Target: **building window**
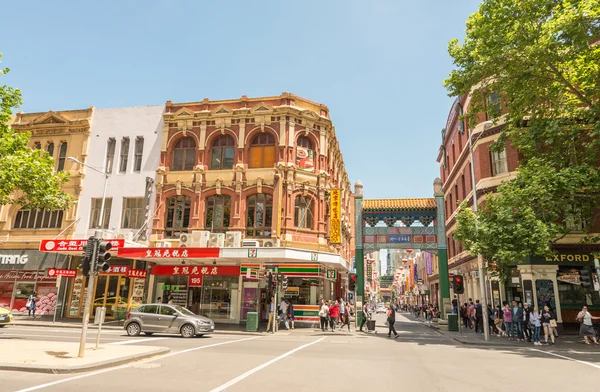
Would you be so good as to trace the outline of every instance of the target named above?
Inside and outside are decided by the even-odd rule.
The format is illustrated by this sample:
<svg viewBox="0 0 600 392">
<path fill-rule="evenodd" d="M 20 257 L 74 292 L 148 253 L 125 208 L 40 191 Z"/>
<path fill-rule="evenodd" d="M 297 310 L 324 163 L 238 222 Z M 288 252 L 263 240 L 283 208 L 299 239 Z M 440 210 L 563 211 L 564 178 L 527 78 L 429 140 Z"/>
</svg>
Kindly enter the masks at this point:
<svg viewBox="0 0 600 392">
<path fill-rule="evenodd" d="M 228 135 L 223 135 L 216 138 L 212 144 L 210 169 L 213 170 L 232 169 L 234 160 L 234 141 L 232 137 Z"/>
<path fill-rule="evenodd" d="M 255 194 L 247 198 L 247 210 L 246 235 L 249 237 L 271 237 L 272 214 L 273 200 L 272 195 L 264 194 Z"/>
<path fill-rule="evenodd" d="M 255 168 L 270 167 L 274 166 L 275 160 L 275 139 L 273 135 L 267 132 L 261 132 L 252 139 L 250 150 L 250 159 L 249 168 Z"/>
<path fill-rule="evenodd" d="M 166 230 L 166 236 L 169 238 L 179 238 L 181 233 L 186 233 L 190 222 L 191 198 L 184 196 L 175 196 L 177 197 L 172 197 L 167 200 Z"/>
<path fill-rule="evenodd" d="M 173 161 L 172 163 L 171 170 L 176 171 L 187 171 L 192 170 L 195 164 L 196 156 L 196 147 L 194 139 L 191 137 L 184 137 L 177 141 L 174 147 Z"/>
<path fill-rule="evenodd" d="M 59 228 L 62 226 L 63 212 L 62 210 L 54 211 L 45 210 L 19 210 L 16 215 L 15 221 L 13 227 L 15 229 L 32 229 Z"/>
<path fill-rule="evenodd" d="M 57 168 L 57 172 L 62 172 L 64 169 L 65 162 L 67 153 L 67 142 L 64 142 L 60 144 L 58 160 Z"/>
<path fill-rule="evenodd" d="M 116 145 L 116 141 L 115 138 L 109 138 L 107 144 L 106 162 L 105 171 L 107 173 L 112 174 L 113 168 L 114 158 Z"/>
<path fill-rule="evenodd" d="M 39 142 L 35 142 L 34 145 L 34 149 L 39 150 L 41 150 L 41 143 Z"/>
<path fill-rule="evenodd" d="M 300 136 L 297 141 L 296 154 L 296 164 L 298 168 L 306 170 L 314 170 L 315 166 L 314 162 L 315 158 L 315 153 L 313 145 L 311 140 L 306 136 Z"/>
<path fill-rule="evenodd" d="M 129 138 L 123 138 L 121 144 L 121 155 L 120 166 L 119 171 L 122 173 L 126 172 L 127 169 L 130 140 Z"/>
<path fill-rule="evenodd" d="M 46 150 L 51 157 L 54 157 L 54 143 L 49 143 L 47 146 Z"/>
<path fill-rule="evenodd" d="M 493 92 L 489 95 L 488 100 L 488 108 L 487 112 L 488 118 L 492 118 L 496 117 L 500 115 L 501 109 L 500 95 L 495 92 Z"/>
<path fill-rule="evenodd" d="M 141 197 L 142 198 L 123 198 L 123 206 L 122 221 L 121 228 L 126 229 L 140 229 L 144 223 L 145 213 L 145 198 Z"/>
<path fill-rule="evenodd" d="M 313 212 L 312 199 L 308 197 L 302 196 L 296 196 L 295 201 L 294 222 L 294 226 L 299 228 L 308 229 L 313 229 Z"/>
<path fill-rule="evenodd" d="M 212 232 L 224 232 L 229 228 L 230 222 L 231 198 L 225 195 L 217 195 L 206 198 L 206 217 L 205 228 L 210 230 Z"/>
<path fill-rule="evenodd" d="M 144 142 L 144 138 L 142 137 L 137 137 L 135 143 L 134 169 L 134 172 L 139 172 L 141 171 L 142 161 Z"/>
<path fill-rule="evenodd" d="M 100 226 L 100 213 L 102 205 L 102 198 L 92 198 L 91 208 L 90 229 L 108 229 L 109 225 L 112 203 L 112 198 L 106 198 L 104 205 L 104 212 L 102 220 L 103 220 L 101 227 Z"/>
<path fill-rule="evenodd" d="M 463 112 L 462 108 L 459 104 L 458 106 L 458 121 L 459 133 L 462 134 L 463 134 L 465 129 L 464 125 Z"/>
<path fill-rule="evenodd" d="M 504 173 L 508 172 L 507 165 L 506 155 L 506 151 L 504 148 L 501 152 L 491 151 L 492 174 L 494 176 Z"/>
<path fill-rule="evenodd" d="M 447 169 L 447 162 L 448 164 L 447 157 L 447 152 L 445 147 L 442 147 L 442 158 L 443 168 L 446 169 Z"/>
</svg>

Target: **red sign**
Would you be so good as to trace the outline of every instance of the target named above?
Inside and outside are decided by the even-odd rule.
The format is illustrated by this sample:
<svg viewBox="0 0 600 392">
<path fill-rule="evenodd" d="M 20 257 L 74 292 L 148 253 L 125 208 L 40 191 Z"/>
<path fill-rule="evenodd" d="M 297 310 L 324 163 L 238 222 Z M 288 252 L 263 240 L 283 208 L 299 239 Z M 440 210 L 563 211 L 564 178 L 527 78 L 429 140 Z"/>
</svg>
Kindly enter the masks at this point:
<svg viewBox="0 0 600 392">
<path fill-rule="evenodd" d="M 108 270 L 104 272 L 99 273 L 105 275 L 118 275 L 127 274 L 129 270 L 129 266 L 117 265 L 112 265 L 114 266 L 110 266 Z"/>
<path fill-rule="evenodd" d="M 203 277 L 201 276 L 191 276 L 189 279 L 189 286 L 192 287 L 201 287 L 203 283 Z"/>
<path fill-rule="evenodd" d="M 68 278 L 73 278 L 77 276 L 77 270 L 73 269 L 66 269 L 48 268 L 47 272 L 47 276 L 52 277 L 62 276 Z"/>
<path fill-rule="evenodd" d="M 170 275 L 193 276 L 240 276 L 240 267 L 238 266 L 180 266 L 160 265 L 152 266 L 152 275 Z"/>
<path fill-rule="evenodd" d="M 147 271 L 145 270 L 133 269 L 128 269 L 127 273 L 126 271 L 126 276 L 132 278 L 146 278 L 147 274 Z"/>
<path fill-rule="evenodd" d="M 187 247 L 183 248 L 119 248 L 118 253 L 118 257 L 133 258 L 145 258 L 168 259 L 193 258 L 216 258 L 220 256 L 220 248 L 198 248 Z"/>
<path fill-rule="evenodd" d="M 88 240 L 86 239 L 57 240 L 56 240 L 41 240 L 39 250 L 42 252 L 83 252 L 83 246 L 87 244 Z M 112 250 L 116 250 L 124 247 L 124 239 L 107 239 L 106 241 L 111 243 L 112 247 L 111 251 Z"/>
<path fill-rule="evenodd" d="M 45 271 L 33 270 L 0 270 L 0 281 L 19 281 L 56 282 L 56 276 L 46 276 Z"/>
</svg>

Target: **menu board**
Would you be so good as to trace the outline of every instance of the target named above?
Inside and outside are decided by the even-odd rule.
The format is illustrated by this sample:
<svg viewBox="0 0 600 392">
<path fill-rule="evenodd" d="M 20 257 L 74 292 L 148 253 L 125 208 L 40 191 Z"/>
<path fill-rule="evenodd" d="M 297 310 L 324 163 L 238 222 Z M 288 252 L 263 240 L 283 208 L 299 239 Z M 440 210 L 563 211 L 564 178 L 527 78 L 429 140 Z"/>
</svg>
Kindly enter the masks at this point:
<svg viewBox="0 0 600 392">
<path fill-rule="evenodd" d="M 131 300 L 132 307 L 137 306 L 137 304 L 142 303 L 143 301 L 145 285 L 145 279 L 141 278 L 134 278 L 133 281 L 133 291 L 132 295 Z"/>
<path fill-rule="evenodd" d="M 79 316 L 79 311 L 81 302 L 84 297 L 84 293 L 85 291 L 83 286 L 84 284 L 84 279 L 82 275 L 78 275 L 75 279 L 73 286 L 69 308 L 69 316 Z"/>
</svg>

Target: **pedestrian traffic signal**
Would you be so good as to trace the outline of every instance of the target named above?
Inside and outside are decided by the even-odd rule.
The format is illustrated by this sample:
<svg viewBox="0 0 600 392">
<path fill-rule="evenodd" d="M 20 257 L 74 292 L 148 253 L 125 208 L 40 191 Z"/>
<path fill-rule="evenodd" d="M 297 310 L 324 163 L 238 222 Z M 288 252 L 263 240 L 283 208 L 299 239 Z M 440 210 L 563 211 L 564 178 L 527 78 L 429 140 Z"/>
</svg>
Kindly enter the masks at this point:
<svg viewBox="0 0 600 392">
<path fill-rule="evenodd" d="M 581 286 L 584 288 L 588 288 L 592 287 L 593 284 L 592 279 L 592 273 L 590 268 L 589 267 L 585 267 L 579 271 L 580 277 Z"/>
<path fill-rule="evenodd" d="M 357 274 L 352 273 L 350 274 L 349 275 L 349 280 L 348 289 L 351 293 L 352 292 L 356 291 L 357 278 Z"/>
<path fill-rule="evenodd" d="M 287 277 L 283 276 L 282 277 L 281 286 L 281 290 L 284 291 L 286 291 L 288 287 L 288 282 Z"/>
<path fill-rule="evenodd" d="M 110 265 L 107 261 L 111 258 L 111 254 L 107 252 L 112 248 L 112 244 L 102 239 L 101 239 L 97 246 L 97 252 L 96 267 L 99 272 L 104 272 L 109 271 Z"/>
<path fill-rule="evenodd" d="M 84 276 L 89 276 L 91 270 L 92 270 L 93 257 L 93 252 L 95 237 L 91 236 L 88 240 L 87 244 L 83 246 L 84 253 L 82 256 L 82 272 Z"/>
<path fill-rule="evenodd" d="M 453 278 L 453 290 L 455 294 L 463 294 L 464 292 L 464 280 L 462 275 L 454 275 Z"/>
</svg>

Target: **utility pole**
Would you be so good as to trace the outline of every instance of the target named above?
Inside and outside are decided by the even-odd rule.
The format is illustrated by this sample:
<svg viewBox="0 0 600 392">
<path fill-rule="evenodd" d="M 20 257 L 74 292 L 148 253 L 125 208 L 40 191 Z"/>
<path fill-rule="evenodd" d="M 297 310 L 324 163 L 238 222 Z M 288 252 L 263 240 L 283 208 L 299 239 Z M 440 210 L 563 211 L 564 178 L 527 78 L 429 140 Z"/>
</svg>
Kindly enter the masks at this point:
<svg viewBox="0 0 600 392">
<path fill-rule="evenodd" d="M 87 285 L 84 306 L 81 336 L 78 357 L 81 358 L 84 356 L 87 332 L 89 321 L 90 310 L 93 296 L 94 282 L 96 274 L 96 264 L 98 256 L 98 250 L 99 242 L 102 237 L 102 230 L 96 230 L 94 237 L 91 242 L 88 240 L 88 246 L 92 246 L 92 254 L 90 262 L 90 268 Z"/>
</svg>

